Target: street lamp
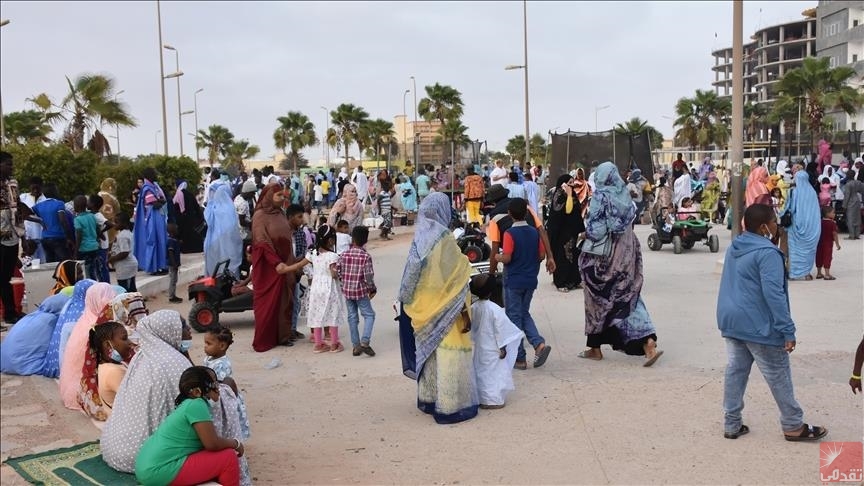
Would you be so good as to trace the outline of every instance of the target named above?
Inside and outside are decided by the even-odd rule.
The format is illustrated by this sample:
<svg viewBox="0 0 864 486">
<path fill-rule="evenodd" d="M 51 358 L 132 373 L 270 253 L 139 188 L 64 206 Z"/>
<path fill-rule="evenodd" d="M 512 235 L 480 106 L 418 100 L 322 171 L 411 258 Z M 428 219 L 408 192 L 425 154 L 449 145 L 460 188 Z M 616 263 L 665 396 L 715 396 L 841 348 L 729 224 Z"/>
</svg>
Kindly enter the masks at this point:
<svg viewBox="0 0 864 486">
<path fill-rule="evenodd" d="M 193 101 L 194 105 L 193 108 L 194 112 L 195 134 L 194 138 L 195 142 L 196 154 L 196 164 L 200 164 L 200 149 L 197 142 L 198 132 L 199 134 L 198 121 L 197 95 L 205 89 L 201 88 L 194 92 L 193 97 Z"/>
<path fill-rule="evenodd" d="M 120 161 L 120 141 L 119 128 L 119 124 L 115 124 L 116 134 L 115 138 L 117 142 L 117 148 L 116 153 L 118 164 Z M 117 97 L 121 94 L 125 93 L 125 90 L 121 90 L 114 94 L 114 99 L 115 105 L 117 102 Z"/>
<path fill-rule="evenodd" d="M 324 135 L 322 139 L 322 143 L 325 154 L 325 162 L 328 169 L 330 166 L 330 153 L 329 144 L 327 138 L 327 132 L 330 122 L 330 112 L 328 108 L 324 106 L 320 106 L 321 109 L 325 111 L 325 118 Z M 346 162 L 347 165 L 347 159 Z"/>
<path fill-rule="evenodd" d="M 3 119 L 2 102 L 2 97 L 0 97 L 0 147 L 5 146 L 5 123 Z M 0 22 L 0 27 L 10 24 L 10 19 L 2 19 Z"/>
<path fill-rule="evenodd" d="M 732 215 L 731 233 L 733 238 L 737 237 L 741 231 L 741 222 L 743 215 L 742 173 L 743 157 L 743 118 L 744 114 L 743 63 L 743 0 L 733 0 L 733 10 L 732 89 L 732 104 L 730 158 L 732 162 L 732 184 L 731 191 L 732 201 L 731 205 Z"/>
<path fill-rule="evenodd" d="M 527 0 L 523 0 L 523 51 L 524 57 L 522 65 L 511 65 L 505 66 L 504 70 L 513 70 L 522 69 L 524 72 L 524 82 L 525 122 L 525 165 L 530 162 L 530 138 L 529 115 L 529 100 L 528 67 L 527 29 Z"/>
<path fill-rule="evenodd" d="M 164 79 L 166 79 L 164 72 L 164 64 L 162 42 L 161 15 L 161 10 L 160 1 L 156 0 L 159 50 L 160 76 L 160 86 L 162 110 L 162 129 L 163 137 L 164 155 L 168 157 L 167 115 L 166 106 Z"/>
<path fill-rule="evenodd" d="M 158 131 L 157 129 L 154 135 L 154 154 L 157 153 L 158 153 L 158 136 L 160 132 L 163 132 L 163 130 L 159 129 Z"/>
<path fill-rule="evenodd" d="M 184 154 L 182 138 L 183 138 L 182 117 L 181 99 L 180 76 L 182 76 L 182 71 L 180 71 L 179 62 L 179 51 L 174 47 L 167 44 L 163 44 L 164 49 L 174 51 L 175 55 L 176 68 L 176 72 L 180 73 L 177 77 L 176 75 L 177 85 L 178 113 L 179 136 L 180 142 L 180 156 L 182 157 Z"/>
<path fill-rule="evenodd" d="M 595 107 L 595 133 L 599 132 L 598 115 L 600 111 L 607 109 L 611 107 L 611 105 L 605 105 L 603 106 Z"/>
<path fill-rule="evenodd" d="M 419 154 L 419 145 L 417 142 L 417 126 L 418 110 L 417 95 L 416 80 L 413 74 L 410 78 L 412 82 L 413 99 L 414 107 L 414 113 L 412 129 L 412 135 L 414 140 L 413 144 L 414 160 L 414 166 L 419 169 L 420 165 Z"/>
<path fill-rule="evenodd" d="M 403 119 L 403 148 L 402 146 L 403 154 L 403 159 L 407 151 L 407 122 L 406 101 L 406 97 L 412 90 L 406 89 L 403 94 L 403 109 L 402 113 Z"/>
</svg>

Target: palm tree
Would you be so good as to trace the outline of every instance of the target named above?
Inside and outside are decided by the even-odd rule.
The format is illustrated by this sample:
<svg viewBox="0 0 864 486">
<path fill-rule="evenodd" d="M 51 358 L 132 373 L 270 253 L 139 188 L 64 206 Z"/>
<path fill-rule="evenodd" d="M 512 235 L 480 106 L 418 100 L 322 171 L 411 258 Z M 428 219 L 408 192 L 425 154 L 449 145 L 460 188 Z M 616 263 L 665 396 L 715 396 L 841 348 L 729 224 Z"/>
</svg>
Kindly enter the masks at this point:
<svg viewBox="0 0 864 486">
<path fill-rule="evenodd" d="M 66 77 L 69 90 L 61 102 L 60 109 L 67 114 L 70 122 L 65 131 L 64 140 L 74 152 L 80 151 L 85 148 L 85 132 L 91 131 L 92 135 L 87 143 L 87 147 L 101 155 L 110 154 L 110 147 L 106 138 L 96 126 L 106 124 L 133 127 L 137 125 L 135 119 L 128 113 L 124 104 L 115 100 L 115 82 L 110 76 L 95 74 L 83 74 L 73 81 Z M 48 100 L 47 95 L 42 94 L 37 96 L 34 100 Z M 52 106 L 49 100 L 48 107 Z"/>
<path fill-rule="evenodd" d="M 846 83 L 855 76 L 856 72 L 853 68 L 846 66 L 831 68 L 827 57 L 819 58 L 804 58 L 802 67 L 791 70 L 784 75 L 777 84 L 779 98 L 787 105 L 794 99 L 796 103 L 800 99 L 805 100 L 806 116 L 811 137 L 811 141 L 815 141 L 819 132 L 824 129 L 824 116 L 826 110 L 837 110 L 853 116 L 864 103 L 864 96 L 855 89 Z"/>
<path fill-rule="evenodd" d="M 706 90 L 696 90 L 695 96 L 691 98 L 680 98 L 676 104 L 676 119 L 674 125 L 680 127 L 676 134 L 676 139 L 679 143 L 685 142 L 691 147 L 699 147 L 706 150 L 712 144 L 724 147 L 730 138 L 729 121 L 731 109 L 731 101 L 727 98 L 720 98 L 714 91 Z"/>
<path fill-rule="evenodd" d="M 5 129 L 5 138 L 4 142 L 21 145 L 31 141 L 37 141 L 45 143 L 50 141 L 48 135 L 53 130 L 50 124 L 46 123 L 41 112 L 34 110 L 23 111 L 8 113 L 3 116 Z"/>
<path fill-rule="evenodd" d="M 545 161 L 546 152 L 547 152 L 546 140 L 540 133 L 534 133 L 530 139 L 530 152 L 532 161 L 540 159 Z M 505 148 L 511 157 L 522 159 L 526 151 L 524 134 L 512 136 L 508 141 Z"/>
<path fill-rule="evenodd" d="M 286 115 L 277 118 L 279 125 L 275 130 L 273 135 L 275 146 L 284 151 L 288 148 L 290 153 L 289 158 L 293 163 L 293 171 L 296 172 L 300 158 L 300 151 L 308 147 L 312 147 L 318 144 L 318 140 L 314 125 L 307 116 L 299 112 L 289 111 Z"/>
<path fill-rule="evenodd" d="M 260 151 L 259 147 L 250 143 L 248 140 L 241 140 L 233 141 L 225 148 L 225 161 L 222 167 L 227 170 L 237 169 L 237 171 L 244 171 L 244 160 L 254 158 Z"/>
<path fill-rule="evenodd" d="M 393 123 L 383 119 L 369 120 L 365 125 L 365 130 L 371 143 L 374 147 L 374 151 L 377 161 L 382 155 L 382 147 L 386 147 L 390 145 L 394 142 L 396 137 Z M 389 157 L 387 160 L 389 170 Z"/>
<path fill-rule="evenodd" d="M 209 163 L 211 167 L 219 160 L 219 156 L 226 156 L 228 147 L 234 142 L 234 135 L 226 128 L 220 125 L 212 125 L 205 131 L 200 129 L 195 141 L 198 148 L 207 150 Z"/>
<path fill-rule="evenodd" d="M 449 142 L 451 151 L 451 162 L 456 163 L 455 156 L 455 150 L 457 146 L 461 148 L 469 145 L 472 141 L 467 134 L 468 127 L 462 124 L 459 119 L 452 119 L 446 121 L 441 127 L 438 134 L 435 139 L 435 143 Z"/>
<path fill-rule="evenodd" d="M 426 86 L 425 90 L 428 96 L 421 99 L 418 104 L 418 113 L 427 121 L 438 120 L 442 125 L 448 120 L 452 120 L 462 118 L 464 104 L 459 91 L 449 86 L 437 83 L 431 86 Z"/>
<path fill-rule="evenodd" d="M 362 108 L 349 103 L 343 103 L 330 113 L 332 128 L 328 130 L 328 143 L 332 146 L 336 146 L 338 151 L 339 146 L 344 147 L 345 153 L 345 163 L 347 169 L 348 163 L 348 155 L 349 145 L 357 141 L 360 130 L 360 126 L 368 120 L 369 114 Z"/>
<path fill-rule="evenodd" d="M 763 104 L 749 102 L 744 105 L 744 121 L 747 128 L 747 132 L 749 140 L 753 141 L 760 126 L 767 121 L 767 111 Z"/>
</svg>

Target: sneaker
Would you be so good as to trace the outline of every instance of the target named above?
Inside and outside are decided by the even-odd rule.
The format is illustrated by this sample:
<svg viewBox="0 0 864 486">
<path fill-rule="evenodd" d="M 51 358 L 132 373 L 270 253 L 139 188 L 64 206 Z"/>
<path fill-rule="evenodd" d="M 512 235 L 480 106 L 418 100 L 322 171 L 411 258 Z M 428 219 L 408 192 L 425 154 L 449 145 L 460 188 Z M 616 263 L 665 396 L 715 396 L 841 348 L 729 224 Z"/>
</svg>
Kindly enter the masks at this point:
<svg viewBox="0 0 864 486">
<path fill-rule="evenodd" d="M 374 350 L 367 344 L 365 345 L 361 345 L 361 351 L 367 355 L 373 358 L 376 354 Z"/>
<path fill-rule="evenodd" d="M 168 301 L 171 303 L 182 303 L 183 301 L 182 299 L 175 296 L 173 296 L 168 299 Z"/>
<path fill-rule="evenodd" d="M 340 343 L 334 343 L 336 344 L 332 344 L 329 348 L 329 352 L 334 353 L 336 353 L 344 351 L 344 346 Z"/>
<path fill-rule="evenodd" d="M 352 355 L 356 357 L 356 356 L 360 356 L 362 353 L 361 346 L 359 345 L 357 345 L 353 347 L 352 351 Z"/>
<path fill-rule="evenodd" d="M 327 345 L 322 342 L 323 343 L 316 344 L 313 348 L 312 352 L 317 354 L 320 353 L 326 352 L 330 350 L 330 346 Z"/>
</svg>

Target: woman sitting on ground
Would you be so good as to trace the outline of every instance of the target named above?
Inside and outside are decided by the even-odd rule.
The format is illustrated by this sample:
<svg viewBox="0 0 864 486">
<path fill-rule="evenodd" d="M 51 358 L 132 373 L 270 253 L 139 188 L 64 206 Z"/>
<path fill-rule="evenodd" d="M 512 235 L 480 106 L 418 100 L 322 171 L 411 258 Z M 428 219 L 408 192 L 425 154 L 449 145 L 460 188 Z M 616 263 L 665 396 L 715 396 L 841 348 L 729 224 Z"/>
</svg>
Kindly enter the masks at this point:
<svg viewBox="0 0 864 486">
<path fill-rule="evenodd" d="M 179 394 L 174 401 L 177 408 L 168 416 L 141 447 L 135 462 L 135 477 L 144 485 L 195 485 L 214 480 L 224 486 L 236 486 L 240 484 L 240 470 L 238 457 L 243 455 L 243 445 L 238 439 L 223 437 L 217 434 L 209 404 L 220 400 L 220 386 L 211 370 L 202 366 L 193 366 L 182 373 L 179 382 Z"/>
<path fill-rule="evenodd" d="M 93 417 L 103 421 L 110 416 L 116 395 L 127 369 L 127 365 L 134 353 L 126 328 L 121 323 L 114 321 L 109 321 L 96 326 L 90 330 L 88 362 L 92 362 L 95 370 L 95 375 L 85 372 L 82 382 L 82 403 L 92 403 L 94 396 L 85 394 L 89 390 L 95 390 L 102 406 L 100 415 Z M 84 370 L 88 369 L 87 362 Z"/>
</svg>

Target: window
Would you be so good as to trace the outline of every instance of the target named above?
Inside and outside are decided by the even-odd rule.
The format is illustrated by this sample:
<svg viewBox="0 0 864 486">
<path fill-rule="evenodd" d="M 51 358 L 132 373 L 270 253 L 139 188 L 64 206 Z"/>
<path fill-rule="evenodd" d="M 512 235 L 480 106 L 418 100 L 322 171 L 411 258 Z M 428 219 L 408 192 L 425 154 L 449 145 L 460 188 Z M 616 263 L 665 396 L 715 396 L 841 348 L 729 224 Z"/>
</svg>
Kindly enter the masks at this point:
<svg viewBox="0 0 864 486">
<path fill-rule="evenodd" d="M 858 56 L 857 54 L 853 54 L 852 57 L 852 63 L 854 63 L 858 61 Z"/>
<path fill-rule="evenodd" d="M 829 58 L 829 66 L 830 68 L 834 68 L 837 67 L 837 56 L 833 56 Z"/>
<path fill-rule="evenodd" d="M 859 24 L 859 20 L 853 20 L 853 24 L 852 26 L 853 28 L 858 26 Z"/>
</svg>

